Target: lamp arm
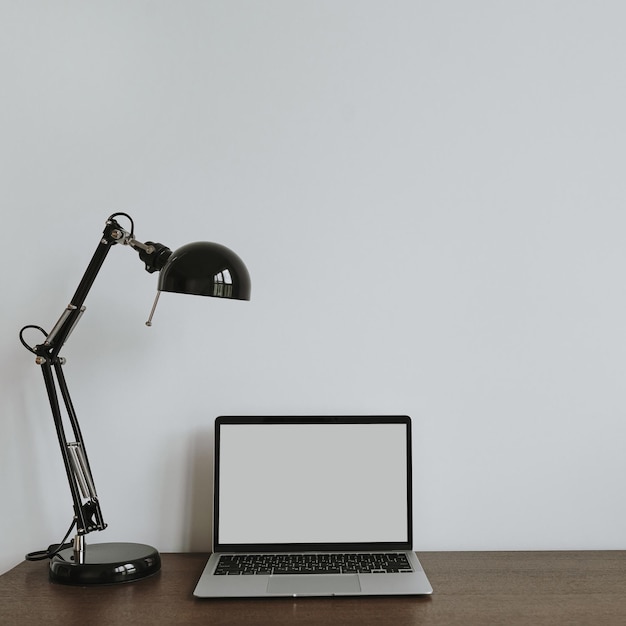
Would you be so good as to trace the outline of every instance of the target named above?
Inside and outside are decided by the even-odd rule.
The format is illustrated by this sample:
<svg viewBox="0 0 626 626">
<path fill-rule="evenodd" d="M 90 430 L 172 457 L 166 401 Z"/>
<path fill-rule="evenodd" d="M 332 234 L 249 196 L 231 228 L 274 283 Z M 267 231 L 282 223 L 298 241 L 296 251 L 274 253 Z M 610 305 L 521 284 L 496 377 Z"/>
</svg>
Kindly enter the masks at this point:
<svg viewBox="0 0 626 626">
<path fill-rule="evenodd" d="M 86 298 L 112 246 L 119 242 L 125 242 L 128 235 L 120 226 L 113 216 L 108 219 L 100 241 L 70 303 L 46 338 L 45 342 L 34 349 L 37 355 L 55 360 L 85 309 L 83 305 Z"/>
<path fill-rule="evenodd" d="M 59 353 L 85 310 L 84 302 L 112 246 L 119 243 L 126 244 L 139 251 L 140 258 L 145 262 L 147 271 L 159 270 L 171 252 L 162 244 L 142 244 L 134 239 L 131 216 L 118 213 L 108 218 L 101 238 L 89 264 L 70 302 L 51 331 L 47 334 L 44 342 L 32 348 L 20 337 L 25 347 L 37 355 L 36 361 L 41 368 L 73 502 L 75 520 L 78 537 L 96 530 L 103 530 L 107 526 L 103 518 L 83 438 L 62 368 L 65 362 Z M 126 232 L 114 218 L 118 215 L 125 215 L 131 222 L 131 233 Z M 74 441 L 68 439 L 59 395 L 62 400 Z M 164 261 L 154 260 L 159 255 Z"/>
<path fill-rule="evenodd" d="M 83 535 L 96 530 L 104 530 L 107 525 L 104 521 L 94 483 L 82 435 L 67 387 L 62 369 L 64 359 L 57 359 L 53 364 L 48 360 L 41 363 L 41 367 L 55 426 L 73 503 L 74 513 L 74 518 L 78 535 Z M 74 441 L 69 441 L 65 431 L 57 390 L 57 386 L 61 393 L 74 436 Z"/>
</svg>

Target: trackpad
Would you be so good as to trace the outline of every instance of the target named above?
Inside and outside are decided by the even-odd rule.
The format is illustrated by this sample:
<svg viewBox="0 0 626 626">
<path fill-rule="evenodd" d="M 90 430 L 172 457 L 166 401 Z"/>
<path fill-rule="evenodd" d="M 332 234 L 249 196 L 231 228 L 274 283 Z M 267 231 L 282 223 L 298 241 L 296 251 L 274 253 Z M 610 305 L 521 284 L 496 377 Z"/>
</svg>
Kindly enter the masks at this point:
<svg viewBox="0 0 626 626">
<path fill-rule="evenodd" d="M 325 595 L 357 593 L 361 591 L 358 574 L 344 574 L 340 575 L 324 574 L 315 575 L 299 574 L 297 575 L 276 575 L 270 576 L 267 592 L 271 594 L 302 595 Z"/>
</svg>

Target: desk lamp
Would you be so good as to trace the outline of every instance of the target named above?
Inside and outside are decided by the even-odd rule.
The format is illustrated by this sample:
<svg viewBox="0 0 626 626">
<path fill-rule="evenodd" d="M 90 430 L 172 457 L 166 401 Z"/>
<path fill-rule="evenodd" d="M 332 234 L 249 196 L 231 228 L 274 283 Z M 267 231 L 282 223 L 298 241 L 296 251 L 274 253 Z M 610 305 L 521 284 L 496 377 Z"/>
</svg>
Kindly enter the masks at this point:
<svg viewBox="0 0 626 626">
<path fill-rule="evenodd" d="M 233 251 L 217 243 L 199 242 L 186 245 L 173 252 L 163 244 L 150 242 L 142 243 L 135 239 L 133 219 L 125 213 L 115 213 L 108 218 L 101 239 L 70 303 L 50 332 L 29 324 L 20 330 L 20 342 L 36 356 L 36 363 L 41 367 L 73 502 L 74 515 L 71 526 L 61 544 L 52 545 L 47 550 L 26 555 L 32 560 L 50 558 L 50 579 L 64 584 L 91 585 L 134 581 L 156 573 L 160 569 L 161 561 L 158 551 L 149 545 L 130 543 L 116 543 L 86 544 L 85 537 L 90 532 L 104 530 L 107 525 L 104 521 L 84 442 L 62 369 L 65 359 L 58 354 L 85 310 L 84 301 L 110 249 L 118 243 L 135 249 L 149 273 L 159 272 L 157 294 L 146 325 L 150 326 L 161 291 L 193 294 L 243 300 L 250 300 L 250 278 L 245 264 Z M 35 329 L 45 336 L 44 342 L 31 347 L 23 337 L 26 329 Z M 117 220 L 120 216 L 130 221 L 130 232 L 123 229 Z M 76 533 L 71 543 L 65 543 L 74 528 Z M 71 431 L 73 440 L 68 440 L 66 424 Z M 65 409 L 62 414 L 59 393 Z"/>
</svg>

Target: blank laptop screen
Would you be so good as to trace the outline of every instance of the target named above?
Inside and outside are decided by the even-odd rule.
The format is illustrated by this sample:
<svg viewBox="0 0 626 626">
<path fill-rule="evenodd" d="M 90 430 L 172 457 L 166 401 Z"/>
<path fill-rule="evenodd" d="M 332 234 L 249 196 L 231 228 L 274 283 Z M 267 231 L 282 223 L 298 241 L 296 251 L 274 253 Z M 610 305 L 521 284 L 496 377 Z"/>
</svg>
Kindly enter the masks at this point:
<svg viewBox="0 0 626 626">
<path fill-rule="evenodd" d="M 227 421 L 247 418 L 224 418 L 216 435 L 219 445 L 216 470 L 216 546 L 299 544 L 334 544 L 405 543 L 411 540 L 410 447 L 410 421 L 406 418 L 361 423 L 355 418 L 294 418 L 261 418 L 269 421 L 246 423 L 229 423 Z"/>
</svg>

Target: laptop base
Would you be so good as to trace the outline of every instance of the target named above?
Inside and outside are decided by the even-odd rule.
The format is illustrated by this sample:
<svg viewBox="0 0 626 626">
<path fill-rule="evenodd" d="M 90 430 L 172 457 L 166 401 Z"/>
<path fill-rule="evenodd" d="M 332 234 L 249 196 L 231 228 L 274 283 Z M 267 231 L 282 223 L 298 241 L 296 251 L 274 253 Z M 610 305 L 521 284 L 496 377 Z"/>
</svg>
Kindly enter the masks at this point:
<svg viewBox="0 0 626 626">
<path fill-rule="evenodd" d="M 214 574 L 221 555 L 212 553 L 192 595 L 198 598 L 318 597 L 341 596 L 430 595 L 433 591 L 415 552 L 405 552 L 413 571 L 405 573 L 337 574 L 250 575 L 222 576 Z"/>
</svg>

